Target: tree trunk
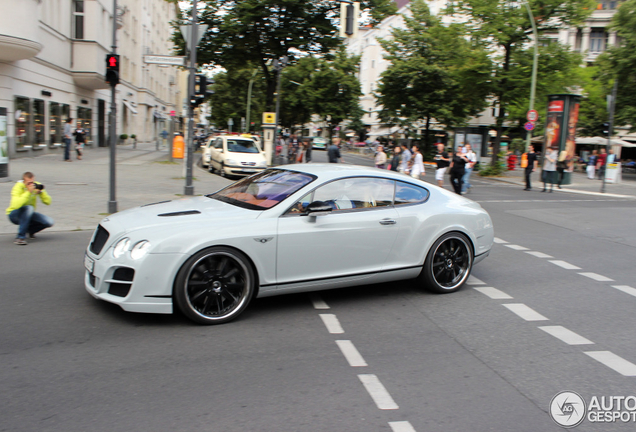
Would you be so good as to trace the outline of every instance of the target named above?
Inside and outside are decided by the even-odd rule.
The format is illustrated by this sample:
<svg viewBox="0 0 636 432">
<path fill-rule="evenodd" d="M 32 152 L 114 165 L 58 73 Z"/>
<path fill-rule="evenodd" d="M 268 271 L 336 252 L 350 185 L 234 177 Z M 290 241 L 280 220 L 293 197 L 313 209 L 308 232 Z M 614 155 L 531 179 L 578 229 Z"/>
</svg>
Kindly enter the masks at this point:
<svg viewBox="0 0 636 432">
<path fill-rule="evenodd" d="M 500 147 L 506 110 L 505 110 L 503 101 L 506 90 L 508 78 L 507 78 L 510 67 L 511 53 L 511 44 L 507 44 L 504 46 L 505 52 L 505 58 L 503 68 L 504 74 L 504 78 L 501 82 L 500 92 L 498 96 L 499 102 L 499 112 L 497 118 L 497 133 L 494 143 L 493 141 L 492 158 L 491 165 L 494 166 L 498 163 L 498 155 L 500 151 Z"/>
<path fill-rule="evenodd" d="M 430 119 L 431 119 L 430 115 L 427 115 L 426 120 L 425 132 L 424 141 L 424 154 L 428 154 L 430 152 L 431 144 L 429 139 L 430 131 Z"/>
</svg>

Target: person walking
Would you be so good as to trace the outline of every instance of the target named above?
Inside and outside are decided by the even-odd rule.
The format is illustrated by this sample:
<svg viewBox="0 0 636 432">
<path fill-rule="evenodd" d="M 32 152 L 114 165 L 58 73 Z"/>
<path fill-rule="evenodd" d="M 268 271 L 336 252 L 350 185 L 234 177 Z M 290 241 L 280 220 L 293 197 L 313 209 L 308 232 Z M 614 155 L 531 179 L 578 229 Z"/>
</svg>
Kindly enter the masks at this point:
<svg viewBox="0 0 636 432">
<path fill-rule="evenodd" d="M 559 154 L 556 167 L 557 167 L 558 179 L 557 188 L 561 190 L 561 185 L 563 181 L 564 175 L 564 173 L 567 168 L 567 152 L 566 150 L 562 150 Z"/>
<path fill-rule="evenodd" d="M 549 192 L 553 192 L 553 187 L 556 180 L 556 164 L 558 156 L 557 147 L 552 145 L 546 152 L 543 164 L 543 172 L 542 174 L 544 186 L 542 192 L 547 192 L 547 183 L 550 183 L 551 186 Z"/>
<path fill-rule="evenodd" d="M 605 174 L 605 169 L 607 157 L 606 150 L 604 147 L 601 147 L 599 155 L 597 157 L 596 165 L 596 169 L 598 180 L 602 180 Z"/>
<path fill-rule="evenodd" d="M 72 159 L 70 157 L 70 151 L 72 135 L 72 124 L 73 118 L 68 118 L 65 123 L 64 128 L 63 134 L 64 134 L 63 140 L 64 146 L 64 161 L 72 162 Z"/>
<path fill-rule="evenodd" d="M 17 245 L 27 245 L 26 235 L 28 234 L 30 238 L 35 238 L 36 233 L 46 228 L 53 226 L 54 220 L 48 216 L 35 212 L 38 196 L 45 205 L 51 204 L 51 198 L 41 183 L 35 181 L 34 173 L 26 172 L 22 175 L 22 180 L 17 182 L 12 189 L 10 205 L 6 210 L 9 220 L 14 224 L 19 226 L 17 235 L 14 243 Z"/>
<path fill-rule="evenodd" d="M 85 143 L 86 137 L 86 131 L 82 128 L 81 124 L 82 123 L 78 121 L 77 125 L 77 129 L 72 133 L 75 137 L 75 148 L 77 155 L 77 159 L 81 161 L 83 153 L 83 148 Z"/>
<path fill-rule="evenodd" d="M 423 157 L 418 146 L 414 145 L 412 148 L 413 154 L 411 158 L 410 170 L 410 174 L 412 178 L 419 179 L 423 175 L 425 175 L 425 168 L 423 162 Z"/>
<path fill-rule="evenodd" d="M 443 187 L 444 183 L 444 176 L 448 167 L 450 164 L 450 159 L 448 153 L 444 151 L 444 143 L 438 143 L 437 146 L 438 151 L 435 156 L 437 167 L 435 175 L 437 182 L 439 187 Z"/>
<path fill-rule="evenodd" d="M 402 150 L 401 157 L 401 164 L 399 168 L 398 169 L 399 172 L 409 174 L 410 165 L 410 161 L 412 157 L 412 154 L 406 144 L 402 144 L 401 146 Z"/>
<path fill-rule="evenodd" d="M 327 150 L 329 163 L 334 163 L 343 162 L 340 151 L 340 139 L 341 138 L 337 137 L 332 139 L 332 143 Z"/>
<path fill-rule="evenodd" d="M 312 158 L 312 142 L 311 138 L 305 138 L 304 141 L 305 161 L 307 163 L 311 162 Z"/>
<path fill-rule="evenodd" d="M 387 160 L 387 156 L 382 145 L 377 146 L 377 151 L 375 157 L 375 164 L 376 168 L 383 169 L 385 169 Z"/>
<path fill-rule="evenodd" d="M 525 180 L 526 186 L 524 190 L 528 191 L 531 190 L 531 174 L 536 171 L 538 164 L 537 153 L 536 155 L 534 147 L 531 143 L 528 148 L 527 157 L 527 164 L 525 168 Z"/>
<path fill-rule="evenodd" d="M 470 183 L 470 177 L 472 173 L 475 163 L 476 165 L 477 159 L 476 154 L 472 151 L 472 147 L 469 143 L 464 146 L 464 153 L 467 160 L 465 168 L 465 173 L 462 179 L 463 184 L 462 189 L 462 193 L 467 193 L 472 186 Z"/>
<path fill-rule="evenodd" d="M 400 167 L 402 163 L 401 161 L 402 157 L 402 151 L 401 147 L 397 146 L 396 145 L 393 151 L 393 156 L 390 163 L 390 170 L 395 171 L 397 172 Z"/>
<path fill-rule="evenodd" d="M 586 170 L 588 179 L 595 179 L 595 174 L 597 158 L 597 150 L 593 150 L 592 153 L 588 157 L 587 165 Z"/>
<path fill-rule="evenodd" d="M 465 167 L 468 161 L 468 160 L 463 152 L 460 147 L 460 149 L 454 153 L 451 157 L 450 170 L 450 177 L 451 183 L 456 194 L 461 195 L 462 191 L 463 176 L 465 175 Z"/>
</svg>

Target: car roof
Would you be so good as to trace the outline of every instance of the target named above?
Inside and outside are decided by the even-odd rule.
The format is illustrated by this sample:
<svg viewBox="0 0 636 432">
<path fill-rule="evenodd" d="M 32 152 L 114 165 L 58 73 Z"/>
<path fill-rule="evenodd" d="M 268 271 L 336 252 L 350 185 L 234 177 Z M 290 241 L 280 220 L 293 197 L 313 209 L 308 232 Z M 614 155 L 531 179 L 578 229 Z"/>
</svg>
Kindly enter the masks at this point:
<svg viewBox="0 0 636 432">
<path fill-rule="evenodd" d="M 358 165 L 326 163 L 313 163 L 309 164 L 295 164 L 273 167 L 274 168 L 289 170 L 315 175 L 324 180 L 353 176 L 365 176 L 382 177 L 414 183 L 424 183 L 414 179 L 408 175 L 389 170 L 362 166 Z"/>
</svg>

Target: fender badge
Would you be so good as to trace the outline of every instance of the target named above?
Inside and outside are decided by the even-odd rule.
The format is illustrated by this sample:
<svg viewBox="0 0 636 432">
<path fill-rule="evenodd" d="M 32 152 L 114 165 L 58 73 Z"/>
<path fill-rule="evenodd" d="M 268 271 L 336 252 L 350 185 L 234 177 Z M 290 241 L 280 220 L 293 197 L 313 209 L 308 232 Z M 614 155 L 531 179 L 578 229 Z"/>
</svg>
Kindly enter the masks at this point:
<svg viewBox="0 0 636 432">
<path fill-rule="evenodd" d="M 273 239 L 273 237 L 265 237 L 263 238 L 254 238 L 254 240 L 260 243 L 266 243 Z"/>
</svg>

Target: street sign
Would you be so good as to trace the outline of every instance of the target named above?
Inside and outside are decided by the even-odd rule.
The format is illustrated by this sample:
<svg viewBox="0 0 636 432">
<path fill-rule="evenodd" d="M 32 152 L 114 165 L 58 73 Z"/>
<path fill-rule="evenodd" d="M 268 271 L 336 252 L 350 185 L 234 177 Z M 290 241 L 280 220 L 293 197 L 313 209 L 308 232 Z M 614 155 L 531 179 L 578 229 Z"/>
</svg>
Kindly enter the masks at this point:
<svg viewBox="0 0 636 432">
<path fill-rule="evenodd" d="M 188 50 L 191 50 L 191 38 L 190 31 L 192 26 L 190 24 L 186 25 L 179 26 L 179 27 L 184 38 L 187 46 Z M 208 29 L 208 25 L 204 24 L 197 24 L 197 37 L 196 46 L 199 43 L 203 35 Z"/>
<path fill-rule="evenodd" d="M 276 122 L 276 116 L 274 112 L 263 112 L 263 124 L 275 124 Z"/>
<path fill-rule="evenodd" d="M 530 122 L 535 122 L 538 120 L 539 116 L 537 111 L 535 110 L 529 110 L 527 113 L 527 120 Z"/>
<path fill-rule="evenodd" d="M 157 55 L 144 55 L 143 57 L 144 63 L 151 64 L 171 65 L 176 66 L 185 66 L 185 57 L 181 56 Z"/>
<path fill-rule="evenodd" d="M 524 126 L 524 128 L 528 131 L 530 131 L 534 129 L 535 128 L 535 124 L 531 122 L 526 122 Z"/>
<path fill-rule="evenodd" d="M 233 120 L 231 117 L 227 122 L 228 126 L 233 126 L 234 124 Z"/>
</svg>

